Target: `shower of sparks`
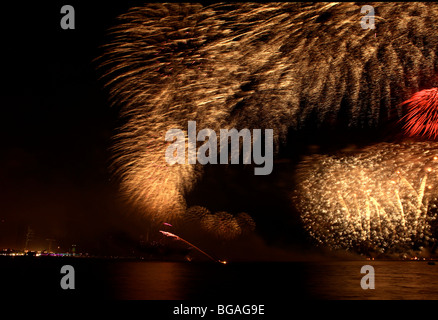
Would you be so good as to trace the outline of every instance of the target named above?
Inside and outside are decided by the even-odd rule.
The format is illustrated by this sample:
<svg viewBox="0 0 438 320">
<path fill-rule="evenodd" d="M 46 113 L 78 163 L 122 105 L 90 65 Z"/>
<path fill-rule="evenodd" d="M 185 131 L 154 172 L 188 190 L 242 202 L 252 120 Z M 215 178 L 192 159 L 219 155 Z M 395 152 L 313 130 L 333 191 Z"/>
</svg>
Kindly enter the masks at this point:
<svg viewBox="0 0 438 320">
<path fill-rule="evenodd" d="M 230 214 L 226 212 L 217 212 L 216 214 L 212 214 L 208 215 L 202 219 L 201 223 L 206 230 L 217 235 L 222 238 L 227 239 L 232 239 L 237 237 L 241 233 L 241 229 L 238 223 L 234 217 Z"/>
<path fill-rule="evenodd" d="M 304 126 L 311 116 L 316 114 L 319 122 L 332 121 L 342 114 L 352 126 L 374 126 L 391 115 L 392 105 L 398 105 L 426 83 L 432 85 L 435 80 L 435 67 L 437 63 L 436 46 L 438 39 L 438 9 L 436 3 L 375 3 L 377 38 L 374 31 L 364 30 L 359 26 L 362 18 L 360 3 L 235 3 L 204 6 L 200 4 L 156 3 L 133 9 L 120 17 L 120 25 L 113 29 L 114 38 L 107 46 L 100 63 L 114 103 L 122 106 L 121 114 L 125 122 L 116 138 L 114 150 L 114 173 L 121 178 L 122 192 L 146 214 L 151 214 L 164 220 L 183 215 L 186 210 L 185 194 L 192 188 L 202 170 L 199 165 L 170 165 L 166 163 L 164 155 L 168 143 L 164 141 L 165 133 L 172 128 L 185 130 L 189 120 L 195 120 L 199 128 L 221 129 L 262 128 L 274 129 L 274 143 L 277 150 L 280 142 L 285 141 L 289 129 Z M 402 107 L 395 110 L 398 117 L 402 117 Z"/>
<path fill-rule="evenodd" d="M 235 216 L 226 212 L 218 212 L 213 214 L 206 208 L 198 206 L 188 208 L 186 215 L 186 219 L 200 222 L 201 228 L 220 239 L 231 240 L 236 238 L 246 233 L 254 231 L 255 227 L 255 223 L 251 217 L 246 213 L 240 213 Z"/>
<path fill-rule="evenodd" d="M 298 169 L 298 188 L 295 200 L 305 226 L 311 236 L 321 243 L 337 249 L 341 248 L 362 251 L 374 251 L 387 252 L 405 250 L 421 246 L 431 245 L 435 240 L 433 236 L 434 231 L 432 227 L 437 215 L 438 179 L 438 143 L 426 142 L 417 143 L 389 144 L 384 143 L 365 148 L 360 153 L 352 155 L 330 156 L 314 155 L 305 160 Z"/>
<path fill-rule="evenodd" d="M 400 120 L 406 123 L 403 128 L 409 136 L 422 136 L 429 138 L 436 139 L 438 135 L 438 88 L 433 88 L 431 89 L 423 90 L 414 94 L 411 98 L 403 103 L 408 109 L 406 115 Z"/>
</svg>

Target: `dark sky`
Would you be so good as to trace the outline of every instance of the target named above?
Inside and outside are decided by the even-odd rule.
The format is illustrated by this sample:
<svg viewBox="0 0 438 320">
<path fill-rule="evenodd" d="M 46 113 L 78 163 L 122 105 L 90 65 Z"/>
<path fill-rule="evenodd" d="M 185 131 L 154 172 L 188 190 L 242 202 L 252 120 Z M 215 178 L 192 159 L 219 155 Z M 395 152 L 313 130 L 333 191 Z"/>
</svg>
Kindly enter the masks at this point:
<svg viewBox="0 0 438 320">
<path fill-rule="evenodd" d="M 35 238 L 44 242 L 45 238 L 58 238 L 63 246 L 82 241 L 85 246 L 100 247 L 99 238 L 105 238 L 117 224 L 123 231 L 123 221 L 130 225 L 126 218 L 120 218 L 127 210 L 118 204 L 116 184 L 112 183 L 107 168 L 112 133 L 116 125 L 117 108 L 110 107 L 92 61 L 100 52 L 99 46 L 104 43 L 106 30 L 115 23 L 115 17 L 137 2 L 121 1 L 111 3 L 107 1 L 71 1 L 67 3 L 59 1 L 22 1 L 8 3 L 2 10 L 2 46 L 3 50 L 1 107 L 0 194 L 0 247 L 19 247 L 23 245 L 24 234 L 28 225 L 35 231 Z M 76 30 L 64 30 L 60 27 L 61 7 L 65 4 L 74 5 L 76 16 Z"/>
<path fill-rule="evenodd" d="M 119 243 L 134 241 L 146 224 L 119 200 L 116 182 L 111 180 L 108 168 L 112 135 L 117 125 L 118 107 L 110 107 L 107 94 L 98 78 L 95 63 L 91 62 L 102 53 L 99 46 L 108 41 L 107 29 L 116 23 L 116 17 L 132 6 L 141 5 L 144 1 L 98 1 L 29 1 L 11 2 L 2 6 L 2 81 L 0 129 L 0 248 L 22 248 L 27 228 L 31 227 L 35 234 L 34 243 L 39 250 L 48 245 L 48 238 L 56 239 L 63 250 L 75 243 L 87 250 L 99 252 Z M 301 232 L 291 232 L 290 226 L 299 229 L 296 218 L 290 215 L 290 205 L 278 190 L 290 187 L 281 180 L 282 176 L 290 177 L 291 168 L 287 163 L 275 165 L 286 169 L 285 174 L 276 169 L 273 175 L 253 181 L 252 169 L 240 172 L 238 168 L 225 172 L 223 168 L 207 169 L 211 175 L 202 180 L 194 193 L 188 196 L 189 205 L 205 205 L 214 210 L 224 210 L 238 202 L 237 210 L 253 212 L 261 235 L 286 237 L 290 241 L 301 241 Z M 304 135 L 290 134 L 294 149 L 284 148 L 284 155 L 295 160 L 312 143 L 327 144 L 346 136 L 341 132 L 334 132 L 331 125 L 329 135 L 309 127 Z M 60 27 L 61 7 L 66 4 L 73 5 L 76 16 L 76 30 L 64 30 Z M 245 182 L 238 184 L 228 184 L 229 180 Z M 216 186 L 216 192 L 207 192 L 211 186 Z M 342 147 L 349 141 L 340 141 Z M 240 208 L 241 203 L 249 206 Z M 354 133 L 348 138 L 355 139 Z"/>
</svg>

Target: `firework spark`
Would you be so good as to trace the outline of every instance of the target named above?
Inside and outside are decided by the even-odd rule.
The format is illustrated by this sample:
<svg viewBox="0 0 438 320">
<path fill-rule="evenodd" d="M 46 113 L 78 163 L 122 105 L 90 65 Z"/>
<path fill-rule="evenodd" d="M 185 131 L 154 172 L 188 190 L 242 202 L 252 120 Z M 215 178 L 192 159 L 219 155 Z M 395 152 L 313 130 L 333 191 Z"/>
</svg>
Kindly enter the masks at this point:
<svg viewBox="0 0 438 320">
<path fill-rule="evenodd" d="M 423 90 L 414 94 L 411 98 L 402 104 L 408 107 L 407 114 L 400 120 L 405 122 L 403 128 L 409 136 L 417 136 L 436 139 L 438 135 L 438 88 L 431 88 L 433 89 Z"/>
<path fill-rule="evenodd" d="M 167 145 L 163 138 L 169 129 L 185 129 L 188 120 L 195 120 L 200 127 L 215 130 L 237 128 L 274 128 L 274 143 L 277 150 L 280 142 L 285 140 L 289 129 L 303 126 L 312 114 L 318 115 L 318 122 L 331 121 L 342 113 L 351 126 L 376 126 L 380 120 L 390 117 L 391 106 L 398 105 L 426 84 L 435 85 L 436 47 L 438 40 L 438 6 L 432 3 L 375 3 L 377 38 L 374 31 L 361 29 L 361 4 L 349 3 L 252 3 L 203 5 L 168 3 L 134 8 L 120 18 L 121 22 L 114 30 L 114 39 L 107 47 L 101 62 L 113 101 L 122 107 L 122 116 L 126 121 L 116 138 L 114 167 L 116 175 L 120 177 L 123 193 L 146 213 L 152 214 L 164 220 L 184 214 L 186 207 L 184 196 L 193 186 L 202 170 L 198 165 L 183 164 L 170 166 L 165 161 L 164 153 Z M 395 111 L 401 117 L 402 107 Z"/>
<path fill-rule="evenodd" d="M 335 248 L 341 248 L 387 252 L 393 250 L 401 250 L 417 246 L 430 244 L 434 241 L 431 223 L 437 217 L 438 177 L 438 143 L 425 142 L 411 143 L 398 144 L 379 144 L 365 148 L 360 153 L 352 155 L 332 156 L 315 155 L 304 161 L 298 170 L 299 180 L 296 201 L 306 228 L 317 241 Z"/>
</svg>

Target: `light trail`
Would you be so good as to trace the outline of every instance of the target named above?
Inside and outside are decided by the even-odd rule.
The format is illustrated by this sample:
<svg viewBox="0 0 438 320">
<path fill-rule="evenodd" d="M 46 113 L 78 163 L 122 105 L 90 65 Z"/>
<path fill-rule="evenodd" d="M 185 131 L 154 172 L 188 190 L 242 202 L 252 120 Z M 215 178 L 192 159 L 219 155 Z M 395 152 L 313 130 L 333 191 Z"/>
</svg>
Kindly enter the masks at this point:
<svg viewBox="0 0 438 320">
<path fill-rule="evenodd" d="M 228 262 L 221 260 L 219 260 L 214 258 L 210 255 L 193 244 L 177 235 L 173 233 L 167 231 L 159 230 L 162 234 L 168 237 L 175 238 L 175 239 L 183 242 L 197 250 L 201 253 L 208 257 L 210 259 L 214 261 L 220 263 L 225 264 Z"/>
</svg>

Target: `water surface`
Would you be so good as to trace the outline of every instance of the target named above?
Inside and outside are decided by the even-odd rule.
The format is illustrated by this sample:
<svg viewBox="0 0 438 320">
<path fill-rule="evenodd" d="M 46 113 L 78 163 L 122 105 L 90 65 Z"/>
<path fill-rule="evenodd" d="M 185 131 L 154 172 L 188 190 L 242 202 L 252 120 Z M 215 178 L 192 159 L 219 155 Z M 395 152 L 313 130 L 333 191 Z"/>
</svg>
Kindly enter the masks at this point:
<svg viewBox="0 0 438 320">
<path fill-rule="evenodd" d="M 438 265 L 429 265 L 424 261 L 349 261 L 230 263 L 226 265 L 204 262 L 151 262 L 97 259 L 61 258 L 16 258 L 0 258 L 0 292 L 2 296 L 18 297 L 100 299 L 169 300 L 184 300 L 188 299 L 254 301 L 264 302 L 274 299 L 395 299 L 438 299 Z M 61 290 L 60 281 L 63 276 L 60 272 L 61 267 L 66 264 L 72 265 L 75 269 L 75 290 Z M 360 273 L 361 267 L 366 264 L 373 265 L 375 272 L 375 290 L 363 290 L 360 284 L 361 278 L 365 275 Z"/>
</svg>

